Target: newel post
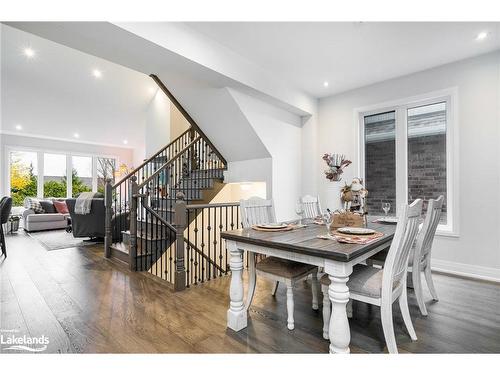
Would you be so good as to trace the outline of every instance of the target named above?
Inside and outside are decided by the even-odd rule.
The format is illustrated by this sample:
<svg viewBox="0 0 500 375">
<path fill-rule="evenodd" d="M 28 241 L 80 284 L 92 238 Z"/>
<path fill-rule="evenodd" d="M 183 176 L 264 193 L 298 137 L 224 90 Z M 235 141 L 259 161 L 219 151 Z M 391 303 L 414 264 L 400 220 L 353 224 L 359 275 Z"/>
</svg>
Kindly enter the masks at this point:
<svg viewBox="0 0 500 375">
<path fill-rule="evenodd" d="M 104 251 L 104 257 L 109 258 L 110 256 L 112 240 L 112 222 L 113 210 L 112 203 L 113 199 L 112 194 L 112 180 L 108 178 L 105 182 L 105 197 L 104 201 L 105 207 L 105 228 Z"/>
<path fill-rule="evenodd" d="M 135 175 L 130 178 L 129 193 L 130 219 L 130 227 L 129 225 L 130 233 L 129 256 L 129 269 L 136 272 L 137 243 L 137 204 L 138 196 L 137 198 L 138 190 L 137 178 Z"/>
<path fill-rule="evenodd" d="M 184 231 L 187 226 L 187 213 L 185 197 L 183 193 L 179 192 L 176 196 L 174 226 L 176 231 L 175 250 L 175 264 L 174 287 L 174 291 L 180 291 L 186 289 L 186 273 L 184 261 Z"/>
</svg>

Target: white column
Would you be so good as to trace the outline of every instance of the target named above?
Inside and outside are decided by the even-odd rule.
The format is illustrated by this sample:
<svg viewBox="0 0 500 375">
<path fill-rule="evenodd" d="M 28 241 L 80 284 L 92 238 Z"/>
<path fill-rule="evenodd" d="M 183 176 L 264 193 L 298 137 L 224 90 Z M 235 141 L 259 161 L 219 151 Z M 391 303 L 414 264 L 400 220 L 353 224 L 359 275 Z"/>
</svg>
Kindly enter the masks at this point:
<svg viewBox="0 0 500 375">
<path fill-rule="evenodd" d="M 331 282 L 329 287 L 328 292 L 332 305 L 332 309 L 329 327 L 330 349 L 330 353 L 349 353 L 350 335 L 350 331 L 346 308 L 349 298 L 349 290 L 346 284 L 352 271 L 352 266 L 341 262 L 331 261 L 325 261 L 325 271 L 328 275 Z"/>
<path fill-rule="evenodd" d="M 227 312 L 227 327 L 235 331 L 239 331 L 247 327 L 247 311 L 243 299 L 243 282 L 242 278 L 243 264 L 243 250 L 237 248 L 236 243 L 232 241 L 227 241 L 226 244 L 230 254 L 231 281 L 230 286 L 230 307 Z"/>
</svg>

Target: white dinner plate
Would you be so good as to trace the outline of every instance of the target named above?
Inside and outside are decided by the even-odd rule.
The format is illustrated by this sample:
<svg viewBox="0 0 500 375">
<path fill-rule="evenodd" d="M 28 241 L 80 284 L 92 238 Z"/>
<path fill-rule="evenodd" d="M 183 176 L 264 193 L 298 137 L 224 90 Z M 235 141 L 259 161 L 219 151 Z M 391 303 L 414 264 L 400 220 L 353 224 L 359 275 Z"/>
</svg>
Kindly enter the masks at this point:
<svg viewBox="0 0 500 375">
<path fill-rule="evenodd" d="M 369 228 L 353 227 L 345 227 L 337 229 L 338 232 L 346 234 L 361 235 L 367 235 L 374 234 L 375 230 Z"/>
<path fill-rule="evenodd" d="M 397 217 L 393 217 L 387 216 L 389 217 L 382 217 L 377 220 L 379 222 L 385 223 L 396 224 L 397 222 Z"/>
<path fill-rule="evenodd" d="M 275 223 L 271 223 L 269 224 L 258 224 L 257 227 L 265 229 L 284 229 L 288 227 L 289 226 L 285 224 Z"/>
</svg>

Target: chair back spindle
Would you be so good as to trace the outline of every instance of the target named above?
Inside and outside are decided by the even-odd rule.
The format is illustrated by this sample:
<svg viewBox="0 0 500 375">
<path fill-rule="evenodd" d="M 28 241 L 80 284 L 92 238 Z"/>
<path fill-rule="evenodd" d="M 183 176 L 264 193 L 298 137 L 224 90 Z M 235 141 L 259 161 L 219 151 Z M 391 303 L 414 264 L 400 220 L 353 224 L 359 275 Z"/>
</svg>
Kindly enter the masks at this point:
<svg viewBox="0 0 500 375">
<path fill-rule="evenodd" d="M 384 269 L 382 287 L 382 294 L 387 294 L 392 295 L 393 288 L 401 287 L 405 283 L 409 257 L 412 246 L 418 233 L 419 219 L 421 215 L 422 207 L 423 203 L 421 199 L 417 199 L 410 205 L 404 205 L 401 211 L 393 241 L 390 247 Z"/>
<path fill-rule="evenodd" d="M 415 265 L 429 257 L 431 252 L 433 242 L 435 235 L 441 216 L 444 200 L 444 196 L 442 195 L 435 199 L 429 199 L 426 216 L 422 228 L 419 233 L 416 240 L 415 249 L 413 256 L 413 264 Z"/>
<path fill-rule="evenodd" d="M 313 219 L 319 216 L 321 216 L 322 212 L 319 197 L 317 196 L 315 197 L 310 195 L 306 195 L 300 198 L 300 202 L 303 206 L 304 211 L 303 216 L 303 218 L 308 219 Z"/>
<path fill-rule="evenodd" d="M 272 200 L 267 200 L 257 197 L 252 197 L 246 200 L 240 200 L 240 208 L 242 220 L 242 224 L 244 228 L 248 228 L 254 225 L 261 224 L 267 224 L 276 222 L 274 207 Z"/>
</svg>

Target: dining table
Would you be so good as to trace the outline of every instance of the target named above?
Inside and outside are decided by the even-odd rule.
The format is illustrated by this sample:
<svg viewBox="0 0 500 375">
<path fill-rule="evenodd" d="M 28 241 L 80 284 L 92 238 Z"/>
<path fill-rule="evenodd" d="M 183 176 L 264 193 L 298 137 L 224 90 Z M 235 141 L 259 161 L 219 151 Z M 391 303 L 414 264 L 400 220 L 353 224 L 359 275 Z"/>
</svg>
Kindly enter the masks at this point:
<svg viewBox="0 0 500 375">
<path fill-rule="evenodd" d="M 323 239 L 326 232 L 326 226 L 313 223 L 285 231 L 261 231 L 251 228 L 237 229 L 221 233 L 221 237 L 226 241 L 226 246 L 229 252 L 229 263 L 231 271 L 231 278 L 229 291 L 230 305 L 227 314 L 227 327 L 232 330 L 239 331 L 247 327 L 248 312 L 249 304 L 244 302 L 244 287 L 243 283 L 244 255 L 245 250 L 249 254 L 248 269 L 248 283 L 255 283 L 256 273 L 254 258 L 255 254 L 266 255 L 313 265 L 321 268 L 328 276 L 331 281 L 328 291 L 332 306 L 329 329 L 329 353 L 350 353 L 350 330 L 346 308 L 349 301 L 349 289 L 347 283 L 355 265 L 365 262 L 367 258 L 390 247 L 397 225 L 378 222 L 379 217 L 368 216 L 365 226 L 383 234 L 379 237 L 365 244 L 351 243 L 341 243 L 334 239 Z"/>
</svg>

